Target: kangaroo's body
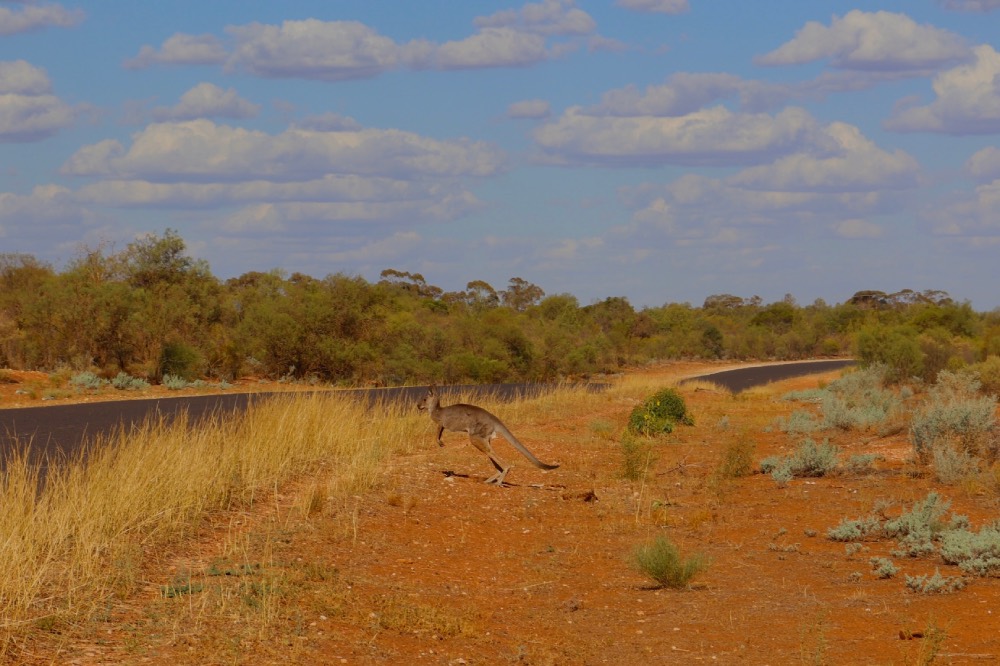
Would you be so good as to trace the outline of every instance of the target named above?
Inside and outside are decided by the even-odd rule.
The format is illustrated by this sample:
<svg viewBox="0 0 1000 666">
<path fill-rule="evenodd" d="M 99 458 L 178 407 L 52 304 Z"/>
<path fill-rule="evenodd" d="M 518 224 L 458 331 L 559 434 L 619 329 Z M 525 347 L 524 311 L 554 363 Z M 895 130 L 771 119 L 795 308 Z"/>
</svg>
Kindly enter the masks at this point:
<svg viewBox="0 0 1000 666">
<path fill-rule="evenodd" d="M 495 416 L 486 410 L 474 405 L 460 403 L 441 407 L 435 388 L 431 387 L 425 397 L 418 405 L 419 409 L 426 410 L 434 423 L 438 425 L 437 440 L 440 446 L 445 446 L 441 438 L 444 430 L 466 432 L 469 436 L 470 442 L 488 457 L 497 471 L 486 483 L 502 485 L 505 477 L 513 466 L 505 464 L 492 449 L 491 441 L 499 433 L 534 465 L 543 470 L 557 469 L 558 465 L 549 465 L 538 460 L 524 445 L 520 443 L 503 423 Z"/>
</svg>

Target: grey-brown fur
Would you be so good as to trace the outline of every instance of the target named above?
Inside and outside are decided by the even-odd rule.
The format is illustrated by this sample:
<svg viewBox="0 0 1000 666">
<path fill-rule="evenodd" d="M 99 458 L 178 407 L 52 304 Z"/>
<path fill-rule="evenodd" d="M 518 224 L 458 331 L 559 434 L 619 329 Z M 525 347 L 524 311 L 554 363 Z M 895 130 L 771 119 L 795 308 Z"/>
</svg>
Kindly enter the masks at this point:
<svg viewBox="0 0 1000 666">
<path fill-rule="evenodd" d="M 524 445 L 520 443 L 503 423 L 495 416 L 483 408 L 474 405 L 459 403 L 441 407 L 438 395 L 432 385 L 424 398 L 418 404 L 419 410 L 426 410 L 434 423 L 438 425 L 437 440 L 440 446 L 445 446 L 441 438 L 444 430 L 464 432 L 468 433 L 470 442 L 488 457 L 497 472 L 485 482 L 502 485 L 505 477 L 513 466 L 505 464 L 492 449 L 491 441 L 499 433 L 535 466 L 544 470 L 556 469 L 559 465 L 549 465 L 538 460 Z"/>
</svg>

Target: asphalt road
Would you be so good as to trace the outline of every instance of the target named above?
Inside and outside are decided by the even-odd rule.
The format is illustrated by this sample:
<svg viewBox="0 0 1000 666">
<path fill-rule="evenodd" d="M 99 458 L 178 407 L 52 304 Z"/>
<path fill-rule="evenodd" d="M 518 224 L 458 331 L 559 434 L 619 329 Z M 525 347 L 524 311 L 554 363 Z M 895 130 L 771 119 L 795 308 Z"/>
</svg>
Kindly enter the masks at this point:
<svg viewBox="0 0 1000 666">
<path fill-rule="evenodd" d="M 215 414 L 242 413 L 254 402 L 271 398 L 285 393 L 235 393 L 203 396 L 112 401 L 24 408 L 0 409 L 0 469 L 11 451 L 30 446 L 32 455 L 50 461 L 74 454 L 91 438 L 100 433 L 111 433 L 120 427 L 135 428 L 148 419 L 162 418 L 168 422 L 184 411 L 193 425 Z M 759 366 L 719 372 L 698 377 L 728 388 L 735 393 L 750 387 L 788 378 L 828 371 L 844 367 L 854 361 L 833 360 Z M 509 399 L 546 389 L 544 385 L 502 384 L 486 386 L 462 386 L 440 387 L 438 391 L 445 395 L 461 392 L 489 392 Z M 406 387 L 402 388 L 358 390 L 346 392 L 372 402 L 379 400 L 403 400 L 415 404 L 422 396 L 427 387 Z"/>
</svg>

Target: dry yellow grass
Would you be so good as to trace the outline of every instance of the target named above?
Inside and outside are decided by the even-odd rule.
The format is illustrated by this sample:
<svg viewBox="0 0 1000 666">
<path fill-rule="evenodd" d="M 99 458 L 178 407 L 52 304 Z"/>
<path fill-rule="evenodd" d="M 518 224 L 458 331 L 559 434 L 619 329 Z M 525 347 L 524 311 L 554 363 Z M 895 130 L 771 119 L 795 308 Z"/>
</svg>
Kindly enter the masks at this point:
<svg viewBox="0 0 1000 666">
<path fill-rule="evenodd" d="M 314 394 L 261 401 L 243 418 L 215 418 L 192 429 L 183 417 L 174 423 L 148 422 L 135 432 L 122 432 L 94 443 L 88 456 L 51 467 L 44 479 L 25 453 L 8 459 L 0 495 L 0 657 L 27 630 L 86 619 L 113 598 L 127 595 L 141 583 L 139 563 L 145 555 L 195 530 L 210 512 L 249 506 L 284 482 L 324 465 L 329 470 L 302 510 L 316 511 L 316 504 L 372 486 L 378 477 L 381 462 L 391 454 L 407 450 L 425 428 L 422 418 L 403 406 L 379 405 L 369 408 L 355 400 L 335 395 Z"/>
</svg>

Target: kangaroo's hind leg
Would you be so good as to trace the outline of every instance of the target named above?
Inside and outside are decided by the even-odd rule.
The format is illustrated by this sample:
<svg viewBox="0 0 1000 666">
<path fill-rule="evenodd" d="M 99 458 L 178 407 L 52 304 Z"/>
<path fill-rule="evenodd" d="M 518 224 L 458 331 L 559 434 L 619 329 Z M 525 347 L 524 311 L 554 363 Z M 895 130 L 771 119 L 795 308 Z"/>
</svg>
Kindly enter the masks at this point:
<svg viewBox="0 0 1000 666">
<path fill-rule="evenodd" d="M 505 477 L 511 467 L 510 465 L 505 465 L 501 459 L 497 456 L 493 450 L 489 440 L 477 434 L 469 433 L 470 441 L 473 445 L 487 456 L 497 471 L 498 472 L 484 482 L 490 484 L 503 485 Z"/>
</svg>

